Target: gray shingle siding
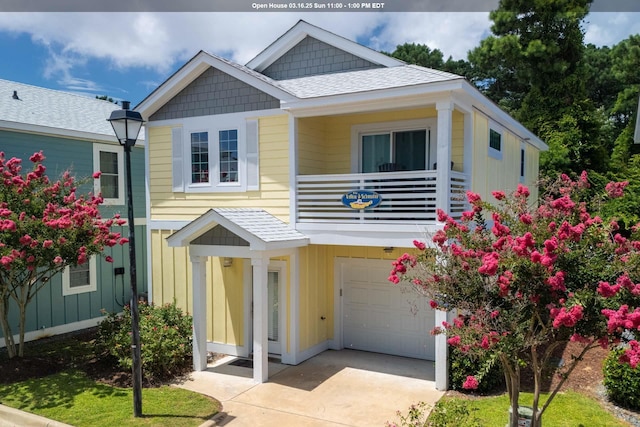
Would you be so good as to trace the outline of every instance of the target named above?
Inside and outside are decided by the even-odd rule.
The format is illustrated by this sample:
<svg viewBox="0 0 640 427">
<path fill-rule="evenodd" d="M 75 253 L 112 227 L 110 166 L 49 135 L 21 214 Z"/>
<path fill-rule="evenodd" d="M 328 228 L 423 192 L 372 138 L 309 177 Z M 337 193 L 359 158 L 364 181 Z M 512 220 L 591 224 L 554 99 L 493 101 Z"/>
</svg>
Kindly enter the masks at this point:
<svg viewBox="0 0 640 427">
<path fill-rule="evenodd" d="M 279 100 L 217 69 L 211 67 L 203 73 L 155 113 L 150 117 L 150 121 L 232 113 L 279 108 L 280 104 Z"/>
<path fill-rule="evenodd" d="M 300 42 L 263 71 L 263 74 L 275 80 L 283 80 L 309 76 L 327 74 L 348 71 L 378 68 L 383 67 L 311 37 L 307 36 Z"/>
<path fill-rule="evenodd" d="M 238 246 L 249 246 L 249 242 L 248 242 L 220 225 L 218 225 L 212 229 L 192 241 L 191 244 L 202 245 Z"/>
</svg>

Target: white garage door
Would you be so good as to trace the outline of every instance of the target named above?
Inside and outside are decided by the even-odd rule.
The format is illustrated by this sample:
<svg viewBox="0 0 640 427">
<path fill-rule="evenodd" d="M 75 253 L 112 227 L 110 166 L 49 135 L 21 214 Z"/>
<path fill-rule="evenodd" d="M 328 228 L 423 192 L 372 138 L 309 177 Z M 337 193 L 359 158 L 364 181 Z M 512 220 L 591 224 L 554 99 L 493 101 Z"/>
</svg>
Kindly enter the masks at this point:
<svg viewBox="0 0 640 427">
<path fill-rule="evenodd" d="M 435 339 L 429 332 L 434 328 L 435 312 L 430 308 L 427 300 L 411 291 L 406 285 L 395 285 L 387 280 L 391 267 L 391 261 L 371 260 L 338 259 L 342 284 L 342 311 L 343 347 L 409 357 L 431 360 L 435 360 Z"/>
</svg>

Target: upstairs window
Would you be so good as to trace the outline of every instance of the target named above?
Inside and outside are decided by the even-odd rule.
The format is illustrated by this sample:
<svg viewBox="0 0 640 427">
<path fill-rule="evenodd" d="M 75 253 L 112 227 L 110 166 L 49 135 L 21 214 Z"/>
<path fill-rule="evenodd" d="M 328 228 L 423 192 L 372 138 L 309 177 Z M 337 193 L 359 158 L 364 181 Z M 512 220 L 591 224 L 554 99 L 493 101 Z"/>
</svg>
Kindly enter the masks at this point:
<svg viewBox="0 0 640 427">
<path fill-rule="evenodd" d="M 106 205 L 124 205 L 124 176 L 123 153 L 122 147 L 114 145 L 100 144 L 94 144 L 93 170 L 101 172 L 100 177 L 94 180 L 94 193 L 101 194 Z"/>
<path fill-rule="evenodd" d="M 223 130 L 219 131 L 219 161 L 220 183 L 238 183 L 238 129 L 233 129 L 231 130 Z"/>
<path fill-rule="evenodd" d="M 500 160 L 502 159 L 502 133 L 490 127 L 489 132 L 489 154 L 490 156 Z"/>
<path fill-rule="evenodd" d="M 209 183 L 209 160 L 208 137 L 208 132 L 195 132 L 190 134 L 191 146 L 191 183 L 195 184 L 202 183 Z"/>
</svg>

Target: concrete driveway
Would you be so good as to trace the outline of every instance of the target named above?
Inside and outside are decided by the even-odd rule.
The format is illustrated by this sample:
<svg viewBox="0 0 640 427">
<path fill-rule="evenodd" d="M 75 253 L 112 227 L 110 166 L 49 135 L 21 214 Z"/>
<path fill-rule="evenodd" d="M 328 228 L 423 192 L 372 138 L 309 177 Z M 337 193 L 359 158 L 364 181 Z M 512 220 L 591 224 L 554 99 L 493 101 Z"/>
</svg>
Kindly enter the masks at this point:
<svg viewBox="0 0 640 427">
<path fill-rule="evenodd" d="M 218 416 L 203 425 L 240 427 L 249 426 L 367 426 L 384 426 L 385 422 L 397 420 L 396 411 L 400 410 L 405 413 L 410 405 L 422 401 L 432 405 L 444 394 L 434 388 L 434 362 L 351 350 L 334 351 L 329 350 L 296 366 L 269 363 L 269 382 L 262 384 L 253 383 L 251 369 L 230 365 L 232 359 L 224 359 L 205 371 L 192 373 L 189 379 L 176 385 L 213 397 L 222 402 L 222 411 Z"/>
</svg>

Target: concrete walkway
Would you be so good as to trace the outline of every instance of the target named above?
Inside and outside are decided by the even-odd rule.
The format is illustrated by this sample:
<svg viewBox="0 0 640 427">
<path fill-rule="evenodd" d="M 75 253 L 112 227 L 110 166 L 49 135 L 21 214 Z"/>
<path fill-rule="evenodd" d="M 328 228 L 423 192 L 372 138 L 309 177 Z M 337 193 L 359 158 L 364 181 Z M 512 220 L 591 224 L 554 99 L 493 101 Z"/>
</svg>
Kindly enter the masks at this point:
<svg viewBox="0 0 640 427">
<path fill-rule="evenodd" d="M 397 421 L 396 410 L 406 413 L 410 405 L 423 401 L 431 405 L 438 401 L 444 392 L 435 390 L 433 362 L 351 350 L 333 351 L 329 350 L 296 366 L 288 366 L 275 363 L 269 363 L 269 383 L 255 384 L 251 378 L 252 369 L 229 365 L 231 358 L 220 360 L 205 371 L 192 373 L 189 379 L 175 385 L 210 396 L 222 402 L 223 407 L 221 413 L 203 426 L 229 426 L 233 427 L 276 426 L 328 426 L 384 426 L 386 421 Z"/>
</svg>

